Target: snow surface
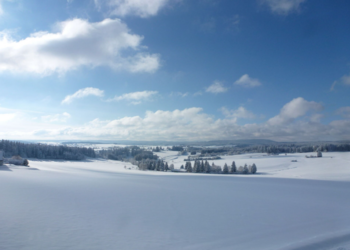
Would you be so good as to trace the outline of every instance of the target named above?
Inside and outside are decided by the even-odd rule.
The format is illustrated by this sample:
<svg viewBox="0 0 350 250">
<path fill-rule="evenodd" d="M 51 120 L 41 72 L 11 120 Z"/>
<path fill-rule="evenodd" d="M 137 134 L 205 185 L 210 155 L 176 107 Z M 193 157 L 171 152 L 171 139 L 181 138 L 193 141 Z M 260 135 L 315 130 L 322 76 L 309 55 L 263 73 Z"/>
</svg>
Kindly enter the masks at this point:
<svg viewBox="0 0 350 250">
<path fill-rule="evenodd" d="M 155 172 L 137 170 L 129 163 L 104 160 L 89 160 L 81 162 L 47 161 L 30 160 L 30 168 L 10 165 L 0 167 L 0 250 L 45 250 L 72 249 L 76 250 L 109 249 L 183 249 L 187 250 L 226 249 L 288 249 L 292 250 L 317 249 L 346 250 L 350 248 L 350 153 L 325 153 L 323 158 L 304 158 L 305 154 L 266 156 L 262 154 L 252 154 L 233 156 L 225 156 L 219 161 L 214 161 L 216 165 L 230 164 L 234 159 L 238 165 L 255 163 L 258 168 L 258 175 L 218 175 Z M 184 163 L 184 156 L 176 156 L 176 152 L 165 151 L 157 154 L 179 167 Z M 290 162 L 295 159 L 299 162 Z"/>
</svg>

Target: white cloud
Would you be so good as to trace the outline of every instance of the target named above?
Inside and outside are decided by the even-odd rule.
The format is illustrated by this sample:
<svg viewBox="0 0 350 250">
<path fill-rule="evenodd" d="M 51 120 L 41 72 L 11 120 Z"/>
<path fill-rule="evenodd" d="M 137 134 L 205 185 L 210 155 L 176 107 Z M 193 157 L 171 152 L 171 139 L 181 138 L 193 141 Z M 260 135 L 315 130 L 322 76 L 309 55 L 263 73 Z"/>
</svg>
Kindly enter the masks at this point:
<svg viewBox="0 0 350 250">
<path fill-rule="evenodd" d="M 106 66 L 116 70 L 123 70 L 135 73 L 138 72 L 154 72 L 160 67 L 159 56 L 155 54 L 150 54 L 142 51 L 144 47 L 141 44 L 143 37 L 132 33 L 124 23 L 118 19 L 106 19 L 100 22 L 93 23 L 80 19 L 75 19 L 57 23 L 55 27 L 56 32 L 37 32 L 22 40 L 16 41 L 10 36 L 9 32 L 3 31 L 0 36 L 0 71 L 21 72 L 33 73 L 41 75 L 47 75 L 55 73 L 63 74 L 68 71 L 76 69 L 83 66 L 91 67 Z"/>
<path fill-rule="evenodd" d="M 2 123 L 7 122 L 12 120 L 16 117 L 16 113 L 9 113 L 5 114 L 0 114 L 0 123 Z"/>
<path fill-rule="evenodd" d="M 249 111 L 245 108 L 244 107 L 240 107 L 236 110 L 230 110 L 225 107 L 223 107 L 220 110 L 226 117 L 235 118 L 253 119 L 256 118 L 256 115 Z"/>
<path fill-rule="evenodd" d="M 228 88 L 225 88 L 223 84 L 221 82 L 217 81 L 214 82 L 214 83 L 207 88 L 206 87 L 206 92 L 213 93 L 215 94 L 227 92 Z"/>
<path fill-rule="evenodd" d="M 68 104 L 72 102 L 73 100 L 83 98 L 88 96 L 92 96 L 103 97 L 104 95 L 104 91 L 97 88 L 87 87 L 88 88 L 81 89 L 76 92 L 72 95 L 70 95 L 66 96 L 64 100 L 60 103 L 64 104 Z"/>
<path fill-rule="evenodd" d="M 321 111 L 322 105 L 315 102 L 311 102 L 307 101 L 302 98 L 296 98 L 284 106 L 281 110 L 280 114 L 276 116 L 283 120 L 283 122 L 272 122 L 277 118 L 272 118 L 266 122 L 259 124 L 253 124 L 237 125 L 237 118 L 254 118 L 253 114 L 242 107 L 233 111 L 227 111 L 227 117 L 224 119 L 216 119 L 212 116 L 203 112 L 203 109 L 196 107 L 181 110 L 167 111 L 159 110 L 155 112 L 147 111 L 144 117 L 139 116 L 127 117 L 110 121 L 103 121 L 96 119 L 85 125 L 80 127 L 68 127 L 63 129 L 45 130 L 36 131 L 37 135 L 55 138 L 100 138 L 136 140 L 182 140 L 186 141 L 195 140 L 210 140 L 243 139 L 263 138 L 281 141 L 310 140 L 316 140 L 332 138 L 340 138 L 345 139 L 343 131 L 350 131 L 348 126 L 350 122 L 340 121 L 335 121 L 328 125 L 318 122 L 322 115 L 316 114 L 308 117 L 308 111 Z M 303 117 L 303 120 L 296 119 Z"/>
<path fill-rule="evenodd" d="M 292 122 L 294 120 L 307 114 L 308 112 L 313 111 L 320 111 L 324 108 L 323 107 L 320 103 L 317 103 L 313 101 L 307 101 L 300 97 L 294 99 L 283 107 L 278 115 L 272 118 L 268 121 L 269 124 L 274 125 L 281 125 Z"/>
<path fill-rule="evenodd" d="M 286 15 L 290 13 L 291 12 L 299 10 L 301 4 L 307 0 L 262 0 L 263 3 L 268 5 L 272 12 L 282 15 Z"/>
<path fill-rule="evenodd" d="M 342 83 L 346 85 L 350 85 L 350 75 L 344 75 L 341 79 Z"/>
<path fill-rule="evenodd" d="M 65 112 L 61 114 L 49 115 L 45 116 L 41 116 L 42 121 L 47 122 L 67 122 L 68 120 L 71 116 L 69 113 Z"/>
<path fill-rule="evenodd" d="M 260 81 L 258 79 L 250 78 L 248 74 L 246 74 L 244 75 L 233 84 L 239 85 L 244 87 L 248 87 L 252 88 L 253 87 L 257 87 L 262 85 Z"/>
<path fill-rule="evenodd" d="M 339 109 L 336 111 L 336 114 L 340 115 L 345 118 L 350 119 L 350 107 L 343 107 Z"/>
<path fill-rule="evenodd" d="M 350 134 L 350 121 L 334 121 L 327 126 L 311 119 L 307 120 L 292 120 L 288 123 L 272 125 L 269 121 L 261 124 L 255 124 L 237 125 L 236 118 L 228 117 L 224 119 L 214 119 L 211 115 L 204 113 L 202 109 L 194 107 L 182 110 L 167 111 L 159 110 L 155 112 L 147 111 L 144 117 L 137 116 L 131 117 L 126 117 L 110 121 L 103 121 L 96 119 L 85 125 L 80 127 L 68 127 L 61 129 L 38 130 L 33 134 L 40 137 L 61 138 L 99 138 L 137 140 L 179 140 L 177 141 L 210 140 L 245 139 L 263 138 L 284 141 L 306 140 L 339 139 L 349 139 L 350 136 L 343 136 Z"/>
<path fill-rule="evenodd" d="M 94 0 L 97 7 L 100 8 L 103 4 L 107 5 L 110 9 L 110 15 L 119 16 L 123 17 L 129 15 L 134 15 L 145 18 L 147 17 L 156 15 L 170 0 L 110 0 L 104 1 L 98 0 Z"/>
<path fill-rule="evenodd" d="M 156 91 L 140 91 L 142 92 L 137 92 L 127 93 L 120 96 L 116 96 L 112 99 L 106 100 L 109 101 L 121 101 L 123 100 L 130 101 L 134 104 L 139 104 L 143 101 L 149 100 L 152 97 L 159 93 Z"/>
<path fill-rule="evenodd" d="M 91 139 L 128 140 L 175 140 L 180 141 L 215 140 L 244 139 L 270 139 L 280 141 L 341 140 L 350 139 L 350 119 L 335 120 L 328 124 L 320 123 L 322 104 L 297 98 L 284 105 L 278 115 L 265 122 L 239 125 L 236 120 L 243 117 L 253 117 L 249 111 L 241 108 L 232 111 L 228 110 L 227 116 L 222 119 L 217 119 L 211 114 L 205 113 L 202 108 L 196 107 L 181 110 L 165 111 L 167 110 L 148 111 L 142 116 L 125 117 L 113 120 L 102 120 L 96 119 L 79 126 L 67 126 L 58 121 L 64 120 L 64 113 L 57 117 L 53 116 L 47 117 L 47 123 L 40 119 L 34 121 L 32 115 L 21 113 L 16 113 L 17 111 L 0 108 L 2 114 L 16 114 L 13 118 L 7 115 L 6 122 L 2 122 L 0 134 L 1 138 L 18 139 Z M 346 119 L 349 109 L 345 108 L 344 112 Z"/>
</svg>

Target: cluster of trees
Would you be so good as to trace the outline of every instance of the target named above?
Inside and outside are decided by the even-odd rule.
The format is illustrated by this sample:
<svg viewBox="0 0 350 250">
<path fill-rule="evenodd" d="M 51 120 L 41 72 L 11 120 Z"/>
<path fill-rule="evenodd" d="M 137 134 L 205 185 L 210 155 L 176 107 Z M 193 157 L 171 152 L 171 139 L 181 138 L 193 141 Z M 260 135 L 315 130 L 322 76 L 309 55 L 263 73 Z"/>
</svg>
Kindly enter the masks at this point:
<svg viewBox="0 0 350 250">
<path fill-rule="evenodd" d="M 326 152 L 343 152 L 350 151 L 350 143 L 288 143 L 284 144 L 280 143 L 279 144 L 259 145 L 238 145 L 234 147 L 226 147 L 218 148 L 202 149 L 200 157 L 204 157 L 210 155 L 228 154 L 231 155 L 235 154 L 254 153 L 281 154 L 279 153 L 300 153 L 319 152 L 317 151 Z"/>
<path fill-rule="evenodd" d="M 27 166 L 29 165 L 29 161 L 26 159 L 25 159 L 18 155 L 16 155 L 9 158 L 4 158 L 3 163 L 6 163 L 16 165 L 20 165 Z"/>
<path fill-rule="evenodd" d="M 174 170 L 174 165 L 172 164 L 168 165 L 168 163 L 161 160 L 146 159 L 137 163 L 138 166 L 140 170 L 144 170 L 159 171 L 170 171 Z"/>
<path fill-rule="evenodd" d="M 233 161 L 230 167 L 225 163 L 224 167 L 218 166 L 213 163 L 210 165 L 208 161 L 195 161 L 193 165 L 189 161 L 183 166 L 182 164 L 181 168 L 184 171 L 191 173 L 205 173 L 228 174 L 254 174 L 257 172 L 257 168 L 255 164 L 247 166 L 246 164 L 237 168 L 235 162 Z M 161 160 L 146 159 L 136 163 L 140 170 L 161 171 L 174 171 L 174 165 L 172 164 L 168 165 L 168 163 Z"/>
<path fill-rule="evenodd" d="M 77 160 L 82 160 L 86 157 L 96 157 L 95 152 L 92 148 L 69 147 L 62 145 L 51 145 L 39 143 L 24 143 L 15 141 L 1 140 L 0 143 L 0 148 L 4 153 L 4 157 L 8 157 L 17 156 L 17 155 L 23 158 L 51 159 Z"/>
<path fill-rule="evenodd" d="M 157 145 L 157 147 L 152 149 L 153 152 L 160 152 L 164 150 L 162 147 L 158 147 Z"/>
<path fill-rule="evenodd" d="M 209 154 L 216 154 L 223 153 L 227 151 L 227 148 L 214 148 L 212 149 L 202 149 L 201 152 L 202 155 Z"/>
<path fill-rule="evenodd" d="M 123 161 L 131 157 L 131 153 L 129 148 L 125 147 L 126 148 L 120 147 L 114 147 L 112 148 L 99 150 L 97 154 L 100 158 L 115 160 L 119 161 Z"/>
<path fill-rule="evenodd" d="M 169 150 L 174 151 L 184 151 L 184 148 L 181 146 L 173 146 L 170 148 L 168 148 Z"/>
<path fill-rule="evenodd" d="M 193 157 L 189 156 L 186 160 L 185 158 L 184 161 L 191 161 L 206 160 L 218 160 L 222 158 L 218 156 L 208 157 Z"/>
<path fill-rule="evenodd" d="M 158 156 L 153 154 L 153 152 L 145 150 L 145 149 L 135 146 L 130 146 L 132 147 L 115 147 L 107 149 L 100 150 L 97 155 L 102 158 L 107 159 L 122 161 L 138 162 L 141 161 L 148 159 L 153 160 L 157 160 Z"/>
<path fill-rule="evenodd" d="M 235 161 L 233 161 L 230 167 L 225 163 L 225 164 L 222 170 L 221 166 L 217 166 L 213 162 L 211 166 L 207 161 L 195 161 L 193 167 L 192 166 L 191 162 L 187 161 L 184 168 L 183 165 L 181 168 L 183 168 L 188 172 L 201 173 L 216 173 L 221 174 L 219 173 L 226 174 L 255 174 L 257 170 L 257 168 L 255 164 L 247 166 L 247 164 L 238 168 L 236 166 Z"/>
</svg>

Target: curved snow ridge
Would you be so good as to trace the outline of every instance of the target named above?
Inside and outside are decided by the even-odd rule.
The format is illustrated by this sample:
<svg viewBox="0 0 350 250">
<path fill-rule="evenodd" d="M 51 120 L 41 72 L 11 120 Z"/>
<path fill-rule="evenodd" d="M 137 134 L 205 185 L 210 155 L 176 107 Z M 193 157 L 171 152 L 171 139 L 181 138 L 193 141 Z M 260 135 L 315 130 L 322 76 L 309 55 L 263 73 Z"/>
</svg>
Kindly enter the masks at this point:
<svg viewBox="0 0 350 250">
<path fill-rule="evenodd" d="M 306 241 L 301 242 L 287 248 L 283 248 L 281 249 L 292 250 L 350 250 L 350 230 L 349 230 L 345 233 L 340 233 L 328 235 L 321 235 L 313 238 Z"/>
</svg>

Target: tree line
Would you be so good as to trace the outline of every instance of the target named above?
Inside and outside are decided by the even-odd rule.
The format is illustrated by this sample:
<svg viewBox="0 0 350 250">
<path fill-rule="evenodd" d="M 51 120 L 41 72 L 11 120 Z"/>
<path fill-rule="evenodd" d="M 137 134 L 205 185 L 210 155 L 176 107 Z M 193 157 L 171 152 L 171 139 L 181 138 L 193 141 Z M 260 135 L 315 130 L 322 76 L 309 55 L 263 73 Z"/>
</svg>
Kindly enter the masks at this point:
<svg viewBox="0 0 350 250">
<path fill-rule="evenodd" d="M 97 156 L 106 159 L 116 160 L 119 161 L 126 161 L 137 164 L 137 162 L 143 161 L 147 159 L 152 160 L 157 160 L 158 158 L 159 157 L 152 152 L 144 149 L 137 146 L 131 146 L 129 147 L 115 147 L 101 150 L 97 152 Z"/>
<path fill-rule="evenodd" d="M 25 143 L 16 141 L 2 140 L 0 142 L 0 148 L 4 153 L 4 157 L 19 156 L 23 158 L 51 159 L 77 160 L 82 160 L 88 157 L 96 158 L 95 150 L 91 148 L 70 147 L 63 145 L 51 145 L 39 143 Z"/>
<path fill-rule="evenodd" d="M 259 145 L 238 145 L 234 147 L 230 147 L 203 149 L 199 152 L 202 154 L 198 157 L 204 157 L 209 155 L 228 154 L 258 153 L 276 154 L 285 153 L 300 153 L 319 152 L 317 151 L 324 152 L 350 152 L 350 144 L 346 143 L 287 143 L 285 144 L 281 144 Z"/>
<path fill-rule="evenodd" d="M 184 167 L 182 164 L 181 168 L 185 172 L 194 173 L 205 173 L 228 174 L 254 174 L 257 172 L 257 168 L 255 164 L 249 165 L 245 164 L 244 166 L 237 167 L 234 160 L 230 167 L 225 163 L 224 167 L 218 166 L 213 163 L 210 165 L 208 161 L 195 161 L 192 167 L 191 161 L 187 161 Z M 161 160 L 147 159 L 142 160 L 136 163 L 140 170 L 161 171 L 174 171 L 174 165 L 172 164 L 168 165 L 168 163 Z"/>
</svg>

